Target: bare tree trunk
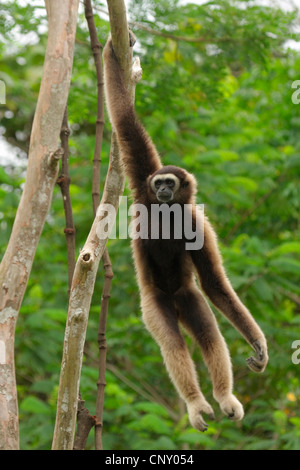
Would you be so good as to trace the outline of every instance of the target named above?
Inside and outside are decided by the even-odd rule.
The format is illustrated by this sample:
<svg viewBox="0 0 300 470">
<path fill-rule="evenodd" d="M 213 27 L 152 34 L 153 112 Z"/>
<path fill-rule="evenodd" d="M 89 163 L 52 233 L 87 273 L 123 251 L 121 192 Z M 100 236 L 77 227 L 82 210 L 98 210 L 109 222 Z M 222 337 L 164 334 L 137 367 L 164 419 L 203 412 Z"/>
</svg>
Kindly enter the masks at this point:
<svg viewBox="0 0 300 470">
<path fill-rule="evenodd" d="M 105 248 L 108 236 L 98 237 L 97 230 L 104 216 L 106 204 L 117 211 L 119 204 L 119 197 L 123 194 L 124 184 L 124 177 L 116 138 L 113 134 L 110 160 L 110 164 L 101 202 L 86 242 L 76 263 L 70 295 L 68 316 L 66 328 L 58 397 L 56 421 L 52 446 L 52 450 L 69 450 L 73 449 L 80 377 L 88 316 L 98 267 Z M 134 89 L 134 84 L 131 80 L 131 72 L 132 52 L 129 47 L 129 40 L 125 6 L 123 0 L 107 0 L 110 12 L 112 37 L 114 49 L 123 69 L 128 84 Z"/>
<path fill-rule="evenodd" d="M 19 449 L 18 424 L 18 411 L 14 359 L 14 335 L 16 322 L 27 284 L 40 235 L 50 206 L 54 184 L 56 180 L 58 168 L 58 160 L 61 156 L 61 152 L 58 148 L 60 129 L 67 100 L 73 61 L 73 53 L 79 0 L 61 2 L 60 0 L 45 0 L 49 22 L 49 29 L 48 40 L 40 91 L 32 129 L 30 144 L 26 181 L 7 249 L 0 266 L 0 391 L 0 449 Z"/>
</svg>

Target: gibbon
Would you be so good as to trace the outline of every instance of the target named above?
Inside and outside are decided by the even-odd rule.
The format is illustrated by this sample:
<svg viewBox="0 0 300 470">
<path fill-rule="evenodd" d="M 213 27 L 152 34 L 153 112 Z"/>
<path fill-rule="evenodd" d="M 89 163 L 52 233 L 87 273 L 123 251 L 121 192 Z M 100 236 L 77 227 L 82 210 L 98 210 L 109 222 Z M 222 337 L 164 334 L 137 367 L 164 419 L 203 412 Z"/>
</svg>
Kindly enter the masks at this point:
<svg viewBox="0 0 300 470">
<path fill-rule="evenodd" d="M 204 230 L 204 243 L 201 249 L 186 249 L 186 237 L 175 238 L 176 226 L 184 223 L 183 216 L 175 221 L 175 216 L 170 218 L 170 235 L 167 240 L 163 237 L 160 229 L 157 237 L 137 237 L 131 241 L 141 299 L 141 306 L 144 323 L 159 346 L 169 375 L 180 396 L 185 400 L 191 425 L 198 430 L 205 431 L 208 427 L 201 414 L 207 414 L 210 419 L 214 418 L 213 409 L 201 392 L 194 364 L 178 323 L 197 341 L 210 374 L 213 386 L 213 395 L 223 413 L 233 420 L 241 420 L 244 414 L 243 406 L 232 393 L 233 383 L 231 360 L 225 341 L 219 330 L 214 314 L 196 284 L 197 276 L 202 290 L 216 307 L 222 312 L 256 352 L 255 356 L 247 359 L 248 367 L 256 372 L 263 372 L 268 362 L 267 344 L 264 334 L 233 289 L 226 275 L 217 243 L 216 235 L 207 218 L 203 216 L 204 224 L 197 230 L 198 214 L 195 201 L 197 187 L 195 178 L 184 169 L 173 166 L 163 166 L 155 146 L 137 117 L 129 94 L 124 84 L 122 71 L 113 50 L 111 38 L 109 38 L 103 51 L 105 92 L 108 111 L 112 126 L 116 133 L 126 174 L 133 192 L 134 202 L 147 208 L 146 227 L 149 234 L 153 225 L 160 226 L 162 219 L 151 211 L 153 205 L 191 207 L 190 213 L 194 232 Z M 129 38 L 130 47 L 134 46 L 135 38 L 130 31 Z"/>
</svg>

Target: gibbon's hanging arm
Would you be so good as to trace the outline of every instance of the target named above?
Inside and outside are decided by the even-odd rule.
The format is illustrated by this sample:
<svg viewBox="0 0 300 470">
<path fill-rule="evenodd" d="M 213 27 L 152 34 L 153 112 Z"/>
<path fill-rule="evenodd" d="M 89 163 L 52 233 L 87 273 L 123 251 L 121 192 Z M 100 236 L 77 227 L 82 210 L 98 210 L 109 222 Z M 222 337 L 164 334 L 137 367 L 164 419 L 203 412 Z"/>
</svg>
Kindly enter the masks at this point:
<svg viewBox="0 0 300 470">
<path fill-rule="evenodd" d="M 143 317 L 146 326 L 160 347 L 163 358 L 170 376 L 181 397 L 185 400 L 191 425 L 199 430 L 204 431 L 208 428 L 202 416 L 203 412 L 213 419 L 213 409 L 202 394 L 198 381 L 195 367 L 184 339 L 180 331 L 178 322 L 182 323 L 187 331 L 195 338 L 201 348 L 204 360 L 209 370 L 213 385 L 213 394 L 221 409 L 231 420 L 241 420 L 244 415 L 243 406 L 232 393 L 233 385 L 231 360 L 226 343 L 218 327 L 215 317 L 206 300 L 196 285 L 195 271 L 200 282 L 202 290 L 243 336 L 255 351 L 257 355 L 247 360 L 248 365 L 254 372 L 262 372 L 268 363 L 267 343 L 262 331 L 233 289 L 224 269 L 214 230 L 206 217 L 200 230 L 204 231 L 204 246 L 199 250 L 187 250 L 184 236 L 180 239 L 174 236 L 179 224 L 183 230 L 184 217 L 175 220 L 175 216 L 169 220 L 170 238 L 165 240 L 161 231 L 158 239 L 140 238 L 134 239 L 132 245 L 140 292 Z M 150 234 L 152 226 L 161 228 L 162 222 L 159 215 L 152 216 L 151 206 L 159 204 L 166 209 L 178 206 L 183 209 L 189 203 L 192 207 L 192 220 L 193 230 L 199 227 L 198 214 L 195 207 L 197 187 L 195 177 L 184 169 L 173 166 L 163 166 L 155 146 L 136 115 L 135 110 L 123 80 L 122 71 L 116 56 L 113 44 L 109 37 L 103 52 L 106 101 L 112 126 L 116 132 L 126 173 L 134 194 L 134 203 L 143 205 L 147 209 L 146 228 Z M 134 44 L 134 38 L 130 32 L 130 44 Z"/>
</svg>

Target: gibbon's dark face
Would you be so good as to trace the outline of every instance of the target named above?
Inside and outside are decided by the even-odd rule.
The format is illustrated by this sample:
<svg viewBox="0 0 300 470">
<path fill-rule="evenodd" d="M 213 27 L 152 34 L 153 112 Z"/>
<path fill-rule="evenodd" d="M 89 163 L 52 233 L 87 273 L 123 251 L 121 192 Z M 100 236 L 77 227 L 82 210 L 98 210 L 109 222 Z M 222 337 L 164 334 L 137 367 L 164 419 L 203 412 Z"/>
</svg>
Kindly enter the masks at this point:
<svg viewBox="0 0 300 470">
<path fill-rule="evenodd" d="M 171 166 L 166 166 L 156 172 L 151 178 L 150 183 L 150 187 L 152 191 L 155 195 L 158 202 L 163 203 L 176 202 L 182 198 L 184 190 L 189 186 L 188 175 L 185 171 L 179 168 Z"/>
</svg>

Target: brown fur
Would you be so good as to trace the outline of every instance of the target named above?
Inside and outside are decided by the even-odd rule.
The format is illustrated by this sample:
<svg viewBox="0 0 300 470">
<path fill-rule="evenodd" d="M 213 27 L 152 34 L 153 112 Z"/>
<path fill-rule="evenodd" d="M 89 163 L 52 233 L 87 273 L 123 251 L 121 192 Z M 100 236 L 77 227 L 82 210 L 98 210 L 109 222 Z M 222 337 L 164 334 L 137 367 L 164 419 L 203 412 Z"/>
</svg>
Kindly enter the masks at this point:
<svg viewBox="0 0 300 470">
<path fill-rule="evenodd" d="M 204 247 L 196 251 L 185 251 L 185 238 L 178 240 L 171 235 L 170 240 L 158 239 L 141 239 L 133 240 L 132 245 L 141 297 L 141 304 L 145 325 L 160 347 L 165 364 L 171 378 L 180 395 L 186 402 L 191 424 L 197 429 L 204 431 L 207 427 L 200 413 L 205 413 L 213 418 L 213 410 L 206 401 L 200 389 L 194 365 L 179 327 L 179 321 L 199 344 L 212 379 L 214 396 L 224 413 L 234 420 L 243 419 L 243 407 L 232 393 L 233 384 L 230 355 L 211 309 L 196 285 L 194 272 L 198 275 L 203 291 L 256 351 L 257 355 L 248 360 L 249 367 L 256 371 L 263 371 L 268 361 L 266 340 L 261 330 L 249 312 L 239 299 L 226 276 L 217 244 L 216 235 L 207 218 L 204 220 Z M 151 220 L 150 205 L 158 202 L 155 193 L 149 186 L 154 175 L 174 174 L 180 181 L 180 186 L 175 194 L 172 203 L 195 205 L 196 183 L 195 178 L 183 169 L 172 166 L 163 167 L 155 147 L 145 130 L 138 120 L 128 93 L 123 83 L 122 73 L 112 48 L 111 40 L 108 40 L 103 52 L 106 96 L 111 123 L 117 134 L 126 173 L 133 191 L 135 203 L 143 204 L 149 209 L 148 222 L 149 227 L 158 221 Z M 193 226 L 196 226 L 196 211 L 193 209 Z"/>
</svg>

